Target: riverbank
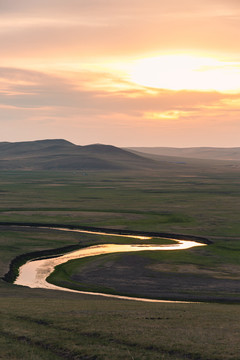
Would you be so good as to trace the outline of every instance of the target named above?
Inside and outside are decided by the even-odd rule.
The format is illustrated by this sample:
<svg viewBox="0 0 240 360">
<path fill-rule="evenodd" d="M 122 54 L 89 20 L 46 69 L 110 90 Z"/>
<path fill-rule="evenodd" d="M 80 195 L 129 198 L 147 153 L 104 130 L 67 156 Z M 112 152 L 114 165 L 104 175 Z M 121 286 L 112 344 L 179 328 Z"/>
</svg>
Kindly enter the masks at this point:
<svg viewBox="0 0 240 360">
<path fill-rule="evenodd" d="M 185 241 L 175 240 L 177 244 L 159 245 L 144 244 L 136 245 L 128 245 L 106 244 L 89 247 L 74 251 L 61 256 L 50 258 L 30 261 L 20 267 L 20 273 L 15 282 L 14 283 L 18 285 L 22 285 L 34 288 L 42 288 L 56 290 L 68 291 L 71 286 L 64 286 L 62 283 L 59 287 L 49 284 L 51 276 L 55 268 L 59 266 L 59 264 L 67 264 L 74 259 L 86 258 L 99 256 L 103 254 L 122 253 L 149 251 L 180 251 L 198 246 L 205 246 L 202 244 L 191 241 Z M 111 292 L 107 291 L 103 291 L 100 295 L 105 296 L 106 293 L 110 296 Z M 83 290 L 80 285 L 80 292 L 83 293 L 84 289 Z M 135 299 L 136 300 L 142 296 L 138 295 Z M 150 238 L 148 242 L 152 242 Z M 116 293 L 113 295 L 116 297 Z"/>
<path fill-rule="evenodd" d="M 71 289 L 75 291 L 97 293 L 149 299 L 176 301 L 194 301 L 239 303 L 239 279 L 225 267 L 226 271 L 219 272 L 217 267 L 213 270 L 204 260 L 204 266 L 198 262 L 203 259 L 204 249 L 184 250 L 184 242 L 187 248 L 192 246 L 190 240 L 175 240 L 181 243 L 175 247 L 182 250 L 173 252 L 167 251 L 167 255 L 155 250 L 174 250 L 174 245 L 167 244 L 165 249 L 162 245 L 152 246 L 150 238 L 151 232 L 140 233 L 127 231 L 125 236 L 115 229 L 115 234 L 111 234 L 109 229 L 105 234 L 102 229 L 79 227 L 75 226 L 63 227 L 57 223 L 52 225 L 27 223 L 23 225 L 18 223 L 10 226 L 25 229 L 52 231 L 59 233 L 77 233 L 80 237 L 87 234 L 92 237 L 91 246 L 82 244 L 24 254 L 17 257 L 11 262 L 10 271 L 4 276 L 4 280 L 27 286 L 51 289 L 61 288 L 57 290 Z M 112 236 L 119 240 L 124 239 L 129 242 L 131 237 L 135 245 L 119 245 L 118 255 L 114 255 L 113 245 L 103 245 L 103 241 Z M 16 282 L 16 278 L 20 278 L 18 268 L 26 268 L 25 273 L 30 275 L 31 267 L 36 267 L 38 262 L 43 264 L 36 272 L 30 283 L 26 276 Z M 194 246 L 203 246 L 203 241 L 210 243 L 208 239 L 200 238 L 202 242 L 197 244 L 193 242 Z M 162 242 L 171 242 L 169 233 L 167 239 L 158 238 Z M 121 254 L 125 252 L 129 252 L 134 250 L 134 254 Z M 40 280 L 38 273 L 45 274 Z M 179 234 L 175 237 L 185 237 Z M 101 235 L 104 239 L 99 242 Z M 148 245 L 143 247 L 147 240 Z M 138 249 L 137 243 L 141 242 Z M 155 245 L 157 244 L 157 237 L 155 240 Z M 96 259 L 92 255 L 98 255 Z M 211 259 L 211 265 L 215 265 Z M 96 245 L 96 252 L 93 245 Z M 74 253 L 79 254 L 74 257 Z M 83 259 L 84 255 L 88 258 Z M 102 253 L 100 248 L 104 249 Z"/>
<path fill-rule="evenodd" d="M 20 228 L 43 229 L 65 231 L 84 232 L 88 233 L 97 234 L 95 235 L 106 233 L 104 234 L 115 235 L 130 236 L 139 238 L 143 237 L 154 237 L 170 239 L 172 238 L 179 239 L 179 240 L 183 239 L 191 241 L 197 241 L 204 244 L 209 244 L 212 242 L 206 238 L 186 235 L 163 233 L 150 232 L 128 231 L 121 230 L 81 226 L 70 225 L 66 225 L 54 224 L 22 222 L 0 222 L 0 227 L 5 228 L 5 230 L 10 230 L 14 227 Z M 10 264 L 9 271 L 4 275 L 3 280 L 9 282 L 13 283 L 16 279 L 19 274 L 19 267 L 28 261 L 41 258 L 47 257 L 51 257 L 64 254 L 65 253 L 79 249 L 86 246 L 80 245 L 72 245 L 54 249 L 37 251 L 23 254 L 19 255 L 13 259 Z"/>
<path fill-rule="evenodd" d="M 149 240 L 150 244 L 128 245 L 101 245 L 82 248 L 81 250 L 76 250 L 77 246 L 71 246 L 63 248 L 59 248 L 55 250 L 56 257 L 54 257 L 54 250 L 50 250 L 41 252 L 37 252 L 30 254 L 24 254 L 14 259 L 11 264 L 9 272 L 5 275 L 4 280 L 8 281 L 12 281 L 16 284 L 32 287 L 39 287 L 51 289 L 51 286 L 45 281 L 47 277 L 51 283 L 51 274 L 56 266 L 63 263 L 68 262 L 73 259 L 93 256 L 105 254 L 128 252 L 144 251 L 148 250 L 155 251 L 161 251 L 180 250 L 206 245 L 202 243 L 198 243 L 194 241 L 186 240 L 174 240 L 177 244 L 155 245 L 151 244 L 151 237 L 146 237 L 146 233 L 137 236 L 135 231 L 132 235 L 121 235 L 116 233 L 119 231 L 115 230 L 115 234 L 111 234 L 109 231 L 106 233 L 94 231 L 96 229 L 84 230 L 68 228 L 63 228 L 58 225 L 55 227 L 47 227 L 42 224 L 37 226 L 31 224 L 30 227 L 37 229 L 39 228 L 44 229 L 64 231 L 70 231 L 82 233 L 88 233 L 96 235 L 112 236 L 118 234 L 116 235 L 123 237 L 132 237 L 141 241 L 145 240 Z M 69 286 L 69 281 L 67 285 L 60 284 L 61 287 L 76 289 L 76 285 Z M 152 296 L 147 293 L 146 298 L 157 298 L 157 296 Z M 105 289 L 104 293 L 109 294 L 113 294 L 113 292 Z M 65 252 L 71 252 L 65 255 L 60 255 Z M 141 297 L 141 294 L 136 294 L 136 297 Z M 12 226 L 19 226 L 19 224 L 12 224 Z M 177 235 L 177 237 L 184 237 L 184 235 Z M 85 290 L 81 288 L 76 290 L 82 291 Z M 28 264 L 23 265 L 24 261 Z M 21 270 L 19 275 L 19 266 Z M 159 238 L 160 241 L 165 239 Z M 147 291 L 148 287 L 144 290 Z M 134 297 L 131 293 L 130 296 Z M 24 226 L 30 226 L 25 224 Z"/>
<path fill-rule="evenodd" d="M 179 240 L 194 241 L 208 245 L 212 243 L 209 239 L 205 237 L 186 234 L 179 234 L 162 232 L 144 231 L 128 230 L 105 227 L 82 226 L 70 224 L 47 223 L 35 222 L 6 222 L 0 221 L 0 226 L 9 226 L 11 229 L 11 226 L 36 228 L 49 229 L 70 230 L 68 231 L 75 230 L 73 231 L 79 230 L 82 232 L 87 231 L 85 232 L 90 232 L 94 234 L 101 234 L 124 235 L 134 237 L 134 236 L 141 237 L 154 237 Z"/>
</svg>

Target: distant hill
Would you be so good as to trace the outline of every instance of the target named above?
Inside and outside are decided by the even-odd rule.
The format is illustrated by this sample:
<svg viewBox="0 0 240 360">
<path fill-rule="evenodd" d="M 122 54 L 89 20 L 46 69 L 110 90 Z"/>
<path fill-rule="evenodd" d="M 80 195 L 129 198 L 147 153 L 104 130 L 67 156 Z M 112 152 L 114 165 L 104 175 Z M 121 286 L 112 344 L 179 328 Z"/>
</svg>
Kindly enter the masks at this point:
<svg viewBox="0 0 240 360">
<path fill-rule="evenodd" d="M 62 139 L 44 140 L 24 142 L 0 142 L 0 169 L 3 170 L 111 170 L 152 168 L 156 167 L 157 162 L 125 150 L 109 145 L 98 144 L 83 146 L 79 146 Z"/>
<path fill-rule="evenodd" d="M 76 145 L 63 139 L 54 139 L 52 140 L 43 140 L 23 142 L 0 142 L 0 170 L 64 170 L 68 171 L 107 170 L 129 170 L 144 171 L 144 173 L 160 170 L 164 174 L 168 173 L 189 175 L 199 173 L 206 170 L 217 171 L 226 169 L 226 167 L 235 169 L 240 167 L 240 149 L 192 148 L 185 149 L 169 148 L 134 148 L 124 149 L 109 145 L 95 144 L 84 146 Z M 231 162 L 226 160 L 235 159 Z"/>
<path fill-rule="evenodd" d="M 240 161 L 240 147 L 228 148 L 204 147 L 179 148 L 165 147 L 131 147 L 126 149 L 128 150 L 135 151 L 139 153 L 146 154 L 179 157 L 184 158 L 207 159 L 219 160 L 223 160 Z"/>
</svg>

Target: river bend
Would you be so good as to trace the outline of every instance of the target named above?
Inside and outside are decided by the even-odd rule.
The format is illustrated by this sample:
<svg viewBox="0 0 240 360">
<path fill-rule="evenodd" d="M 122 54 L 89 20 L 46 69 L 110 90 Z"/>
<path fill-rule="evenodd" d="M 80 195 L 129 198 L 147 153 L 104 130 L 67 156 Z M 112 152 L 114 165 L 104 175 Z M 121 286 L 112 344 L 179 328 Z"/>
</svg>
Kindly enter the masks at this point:
<svg viewBox="0 0 240 360">
<path fill-rule="evenodd" d="M 116 244 L 103 244 L 95 246 L 91 246 L 62 255 L 46 259 L 33 260 L 29 261 L 20 267 L 19 271 L 19 275 L 13 284 L 25 286 L 32 288 L 40 288 L 65 291 L 84 294 L 95 295 L 120 299 L 134 300 L 150 302 L 182 302 L 180 301 L 174 301 L 158 300 L 141 298 L 122 296 L 100 293 L 81 291 L 61 287 L 48 283 L 46 280 L 49 275 L 53 272 L 55 267 L 70 260 L 105 254 L 125 252 L 148 251 L 166 251 L 190 249 L 190 248 L 202 246 L 207 246 L 205 244 L 194 241 L 171 239 L 176 243 L 172 244 L 162 245 L 142 244 L 130 244 L 126 245 Z M 107 236 L 118 236 L 138 239 L 141 241 L 150 241 L 151 237 L 132 235 L 119 235 L 101 232 L 88 231 L 75 229 L 59 228 L 54 228 L 50 228 L 61 231 L 70 231 L 82 233 L 99 234 Z"/>
</svg>

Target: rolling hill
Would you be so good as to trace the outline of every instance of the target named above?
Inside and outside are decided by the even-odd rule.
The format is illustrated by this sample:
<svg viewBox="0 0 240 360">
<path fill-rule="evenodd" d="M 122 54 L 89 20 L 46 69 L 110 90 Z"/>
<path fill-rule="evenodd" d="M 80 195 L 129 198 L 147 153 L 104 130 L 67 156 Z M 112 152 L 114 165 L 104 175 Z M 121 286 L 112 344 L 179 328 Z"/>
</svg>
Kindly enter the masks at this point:
<svg viewBox="0 0 240 360">
<path fill-rule="evenodd" d="M 111 145 L 95 144 L 83 146 L 77 145 L 63 139 L 42 140 L 23 142 L 0 142 L 0 170 L 47 170 L 72 171 L 103 170 L 133 170 L 146 172 L 156 170 L 178 173 L 202 172 L 206 169 L 221 171 L 227 167 L 240 168 L 236 150 L 234 160 L 230 161 L 226 160 L 220 160 L 221 156 L 230 158 L 230 150 L 234 158 L 232 149 L 222 149 L 216 150 L 214 159 L 208 158 L 207 155 L 210 151 L 197 151 L 197 148 L 187 149 L 159 148 L 135 148 L 123 149 Z M 200 158 L 201 154 L 205 154 L 206 158 Z M 164 154 L 160 154 L 161 150 Z M 225 153 L 220 151 L 225 150 Z"/>
<path fill-rule="evenodd" d="M 151 168 L 156 167 L 157 162 L 145 158 L 141 156 L 119 148 L 109 145 L 96 144 L 84 146 L 79 146 L 62 139 L 56 139 L 52 140 L 43 140 L 24 142 L 0 142 L 0 169 L 3 170 L 111 170 Z"/>
</svg>

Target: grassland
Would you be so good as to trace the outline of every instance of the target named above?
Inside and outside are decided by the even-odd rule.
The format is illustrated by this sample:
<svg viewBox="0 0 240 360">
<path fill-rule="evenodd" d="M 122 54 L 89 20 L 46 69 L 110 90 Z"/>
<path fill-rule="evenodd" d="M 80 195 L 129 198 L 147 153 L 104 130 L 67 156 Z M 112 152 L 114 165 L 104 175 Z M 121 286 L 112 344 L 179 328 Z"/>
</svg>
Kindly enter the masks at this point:
<svg viewBox="0 0 240 360">
<path fill-rule="evenodd" d="M 184 287 L 183 280 L 189 273 L 195 279 L 204 279 L 208 285 L 209 279 L 224 280 L 227 284 L 239 282 L 240 272 L 239 252 L 240 248 L 239 201 L 239 168 L 214 164 L 211 166 L 190 167 L 180 164 L 173 170 L 166 169 L 149 173 L 141 172 L 16 172 L 2 172 L 0 176 L 0 222 L 35 222 L 104 227 L 129 230 L 182 233 L 204 236 L 213 241 L 213 245 L 180 253 L 150 253 L 134 254 L 134 259 L 127 254 L 90 260 L 74 270 L 74 276 L 85 276 L 83 283 L 87 286 L 114 287 L 117 291 L 119 284 L 101 282 L 106 278 L 106 270 L 110 268 L 116 280 L 118 269 L 126 265 L 124 276 L 131 273 L 128 265 L 140 264 L 149 271 L 166 278 L 169 274 Z M 239 305 L 209 303 L 191 304 L 155 304 L 105 299 L 61 292 L 20 287 L 0 281 L 0 310 L 1 316 L 0 339 L 0 359 L 172 359 L 215 360 L 239 359 Z M 7 272 L 12 259 L 20 254 L 74 245 L 83 246 L 103 242 L 120 242 L 119 238 L 94 237 L 90 235 L 17 227 L 10 228 L 6 226 L 1 228 L 0 245 L 0 271 L 2 276 Z M 239 301 L 240 295 L 238 286 L 228 288 L 224 285 L 224 292 Z M 219 289 L 210 289 L 217 300 Z M 198 296 L 207 289 L 194 289 Z M 101 265 L 98 279 L 94 276 Z M 138 288 L 139 294 L 144 290 Z"/>
</svg>

